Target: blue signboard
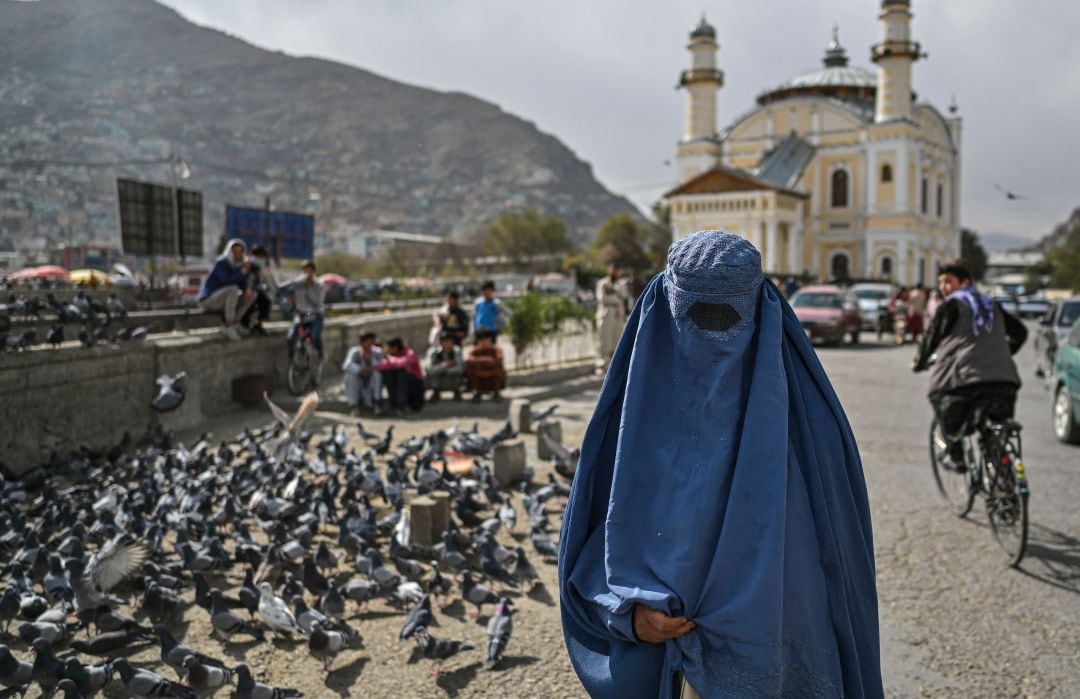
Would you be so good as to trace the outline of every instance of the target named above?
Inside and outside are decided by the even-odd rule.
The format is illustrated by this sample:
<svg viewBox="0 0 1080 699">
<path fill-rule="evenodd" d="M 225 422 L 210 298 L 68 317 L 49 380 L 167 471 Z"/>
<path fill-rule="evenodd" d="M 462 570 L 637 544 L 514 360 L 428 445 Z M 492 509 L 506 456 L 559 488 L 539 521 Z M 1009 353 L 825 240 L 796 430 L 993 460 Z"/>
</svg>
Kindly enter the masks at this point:
<svg viewBox="0 0 1080 699">
<path fill-rule="evenodd" d="M 314 216 L 300 213 L 276 211 L 269 211 L 265 209 L 236 207 L 227 204 L 226 211 L 226 230 L 228 238 L 241 238 L 249 248 L 256 243 L 262 245 L 276 258 L 310 259 L 314 257 Z"/>
</svg>

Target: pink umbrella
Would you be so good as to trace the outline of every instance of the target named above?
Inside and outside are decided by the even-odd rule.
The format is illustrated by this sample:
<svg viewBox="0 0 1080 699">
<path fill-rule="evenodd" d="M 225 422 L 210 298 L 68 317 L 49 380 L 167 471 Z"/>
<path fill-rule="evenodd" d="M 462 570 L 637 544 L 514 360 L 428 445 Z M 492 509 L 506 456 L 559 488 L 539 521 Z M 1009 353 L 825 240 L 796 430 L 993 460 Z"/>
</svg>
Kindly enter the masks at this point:
<svg viewBox="0 0 1080 699">
<path fill-rule="evenodd" d="M 330 273 L 325 273 L 319 277 L 320 282 L 328 286 L 345 286 L 349 281 L 344 277 L 338 274 Z"/>
<path fill-rule="evenodd" d="M 11 275 L 11 280 L 16 281 L 22 281 L 36 279 L 57 279 L 70 280 L 69 271 L 59 266 L 47 265 L 43 266 L 23 269 Z"/>
</svg>

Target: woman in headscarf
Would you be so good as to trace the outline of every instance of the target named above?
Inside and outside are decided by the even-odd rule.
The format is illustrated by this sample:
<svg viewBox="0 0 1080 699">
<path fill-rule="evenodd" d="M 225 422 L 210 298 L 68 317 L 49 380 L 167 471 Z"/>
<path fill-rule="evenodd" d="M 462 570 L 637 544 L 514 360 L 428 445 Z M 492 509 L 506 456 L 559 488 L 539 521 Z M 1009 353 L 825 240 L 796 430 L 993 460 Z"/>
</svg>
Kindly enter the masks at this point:
<svg viewBox="0 0 1080 699">
<path fill-rule="evenodd" d="M 223 332 L 230 340 L 239 340 L 240 336 L 236 328 L 237 319 L 242 317 L 254 299 L 254 293 L 248 287 L 248 273 L 251 263 L 245 259 L 246 246 L 242 239 L 236 238 L 228 241 L 222 253 L 205 279 L 196 300 L 203 310 L 209 312 L 221 312 L 223 316 Z"/>
<path fill-rule="evenodd" d="M 858 451 L 846 417 L 799 322 L 775 285 L 763 279 L 759 252 L 743 238 L 716 230 L 687 236 L 671 247 L 665 272 L 653 279 L 638 301 L 617 348 L 586 436 L 563 523 L 559 567 L 564 632 L 572 663 L 592 697 L 668 699 L 677 695 L 710 697 L 882 697 L 873 549 L 868 502 Z"/>
</svg>

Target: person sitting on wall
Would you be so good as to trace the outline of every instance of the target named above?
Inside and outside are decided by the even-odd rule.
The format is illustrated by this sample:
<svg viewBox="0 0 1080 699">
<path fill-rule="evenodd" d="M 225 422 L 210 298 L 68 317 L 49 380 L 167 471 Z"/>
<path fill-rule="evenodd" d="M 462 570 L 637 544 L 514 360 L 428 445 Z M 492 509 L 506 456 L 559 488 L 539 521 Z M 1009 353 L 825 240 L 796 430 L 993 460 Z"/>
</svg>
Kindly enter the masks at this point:
<svg viewBox="0 0 1080 699">
<path fill-rule="evenodd" d="M 441 399 L 441 391 L 451 391 L 455 400 L 461 400 L 465 371 L 465 366 L 461 350 L 456 343 L 456 338 L 450 331 L 443 331 L 439 337 L 439 345 L 432 348 L 428 357 L 426 381 L 427 387 L 432 390 L 430 402 L 434 403 Z"/>
<path fill-rule="evenodd" d="M 251 263 L 245 260 L 246 245 L 241 239 L 235 238 L 228 241 L 222 253 L 205 279 L 196 300 L 201 308 L 207 312 L 221 312 L 223 316 L 223 333 L 229 340 L 240 340 L 240 336 L 236 328 L 237 319 L 243 315 L 254 300 L 254 294 L 248 285 L 248 272 Z"/>
<path fill-rule="evenodd" d="M 368 411 L 378 415 L 381 411 L 382 387 L 382 373 L 377 369 L 384 359 L 383 350 L 377 346 L 375 333 L 367 332 L 360 336 L 359 345 L 351 348 L 342 366 L 345 374 L 345 392 L 350 414 L 357 415 L 361 404 Z"/>
<path fill-rule="evenodd" d="M 268 252 L 264 246 L 256 244 L 251 247 L 249 262 L 248 279 L 249 288 L 254 292 L 254 301 L 242 318 L 240 323 L 249 329 L 252 335 L 267 335 L 266 331 L 263 325 L 269 318 L 277 288 Z"/>
<path fill-rule="evenodd" d="M 461 347 L 469 332 L 469 314 L 460 306 L 460 296 L 457 291 L 450 291 L 447 295 L 446 303 L 435 313 L 435 328 L 439 334 L 449 334 L 457 347 Z"/>
<path fill-rule="evenodd" d="M 500 391 L 505 387 L 506 379 L 502 350 L 496 345 L 494 335 L 490 330 L 482 329 L 475 332 L 475 345 L 469 349 L 466 358 L 466 375 L 469 389 L 474 391 L 473 402 L 480 402 L 483 393 L 491 392 L 495 401 L 501 401 Z"/>
<path fill-rule="evenodd" d="M 407 346 L 402 338 L 396 337 L 387 341 L 385 355 L 378 367 L 387 390 L 389 407 L 398 416 L 407 408 L 418 413 L 424 405 L 424 377 L 417 354 L 412 348 Z"/>
</svg>

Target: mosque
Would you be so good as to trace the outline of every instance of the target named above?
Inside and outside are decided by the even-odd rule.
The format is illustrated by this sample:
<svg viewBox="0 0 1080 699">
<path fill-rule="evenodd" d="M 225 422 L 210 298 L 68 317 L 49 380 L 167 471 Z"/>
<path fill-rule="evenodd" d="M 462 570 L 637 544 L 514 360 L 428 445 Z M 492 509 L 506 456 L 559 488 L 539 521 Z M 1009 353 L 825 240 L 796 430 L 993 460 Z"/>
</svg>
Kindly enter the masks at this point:
<svg viewBox="0 0 1080 699">
<path fill-rule="evenodd" d="M 722 130 L 717 129 L 717 96 L 725 76 L 717 67 L 716 29 L 703 18 L 690 34 L 691 67 L 681 73 L 679 84 L 687 93 L 684 135 L 678 144 L 677 161 L 681 185 L 663 196 L 670 206 L 674 239 L 702 229 L 721 229 L 747 237 L 762 253 L 764 271 L 772 275 L 805 274 L 824 279 L 887 279 L 904 284 L 931 281 L 937 263 L 959 255 L 960 144 L 962 123 L 953 104 L 947 117 L 931 104 L 918 100 L 912 88 L 912 66 L 926 55 L 912 37 L 910 0 L 882 0 L 880 14 L 881 40 L 869 51 L 877 72 L 851 65 L 835 29 L 821 68 L 796 76 L 759 95 L 756 105 Z"/>
</svg>

